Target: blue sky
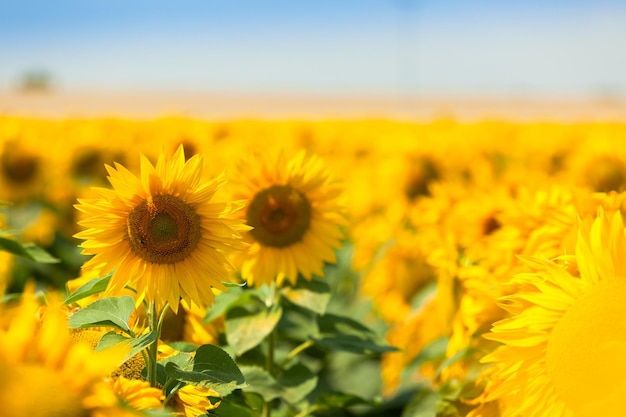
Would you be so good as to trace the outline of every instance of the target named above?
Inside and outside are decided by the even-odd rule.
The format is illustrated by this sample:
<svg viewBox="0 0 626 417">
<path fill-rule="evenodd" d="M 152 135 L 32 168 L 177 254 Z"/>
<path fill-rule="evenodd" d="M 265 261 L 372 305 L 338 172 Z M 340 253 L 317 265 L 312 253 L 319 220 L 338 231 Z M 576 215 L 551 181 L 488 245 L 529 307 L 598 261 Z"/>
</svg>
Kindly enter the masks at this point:
<svg viewBox="0 0 626 417">
<path fill-rule="evenodd" d="M 177 1 L 115 0 L 0 0 L 0 89 L 13 88 L 26 71 L 47 70 L 59 88 L 85 90 L 129 90 L 314 93 L 319 94 L 479 94 L 581 95 L 605 93 L 626 94 L 626 2 L 615 0 L 566 1 L 562 0 L 474 0 L 181 0 Z"/>
</svg>

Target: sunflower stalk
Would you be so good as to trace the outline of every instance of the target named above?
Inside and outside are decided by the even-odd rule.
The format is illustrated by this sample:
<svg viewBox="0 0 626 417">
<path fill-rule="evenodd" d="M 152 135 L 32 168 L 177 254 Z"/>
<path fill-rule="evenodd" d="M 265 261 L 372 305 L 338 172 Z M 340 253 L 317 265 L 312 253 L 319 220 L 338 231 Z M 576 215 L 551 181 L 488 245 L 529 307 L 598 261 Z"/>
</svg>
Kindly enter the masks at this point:
<svg viewBox="0 0 626 417">
<path fill-rule="evenodd" d="M 274 332 L 269 334 L 267 339 L 268 345 L 268 349 L 266 361 L 266 369 L 269 375 L 273 375 L 275 363 L 274 359 L 275 341 L 275 336 Z M 270 417 L 271 413 L 272 405 L 271 399 L 264 402 L 263 411 L 263 417 Z"/>
<path fill-rule="evenodd" d="M 147 378 L 150 386 L 155 387 L 157 386 L 157 366 L 158 344 L 165 316 L 169 307 L 167 303 L 161 312 L 157 312 L 156 304 L 153 302 L 149 304 L 148 311 L 148 317 L 150 329 L 156 332 L 156 339 L 148 348 L 148 358 L 146 366 L 147 368 Z"/>
<path fill-rule="evenodd" d="M 271 332 L 267 338 L 266 370 L 270 376 L 274 374 L 275 361 L 274 354 L 275 356 L 275 332 Z M 280 302 L 280 292 L 276 291 L 276 286 L 275 282 L 272 282 L 269 287 L 269 296 L 266 300 L 266 306 L 268 310 L 271 310 L 274 305 Z M 263 410 L 263 417 L 271 417 L 272 404 L 271 400 L 264 401 Z"/>
</svg>

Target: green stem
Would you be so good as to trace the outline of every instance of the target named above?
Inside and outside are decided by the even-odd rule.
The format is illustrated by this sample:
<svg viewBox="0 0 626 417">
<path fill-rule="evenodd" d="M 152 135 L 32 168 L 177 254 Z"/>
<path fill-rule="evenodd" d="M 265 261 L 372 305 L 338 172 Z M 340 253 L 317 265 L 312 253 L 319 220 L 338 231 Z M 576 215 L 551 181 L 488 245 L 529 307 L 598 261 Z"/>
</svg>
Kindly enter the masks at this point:
<svg viewBox="0 0 626 417">
<path fill-rule="evenodd" d="M 282 366 L 286 365 L 288 363 L 293 359 L 300 353 L 310 347 L 314 345 L 314 341 L 308 340 L 304 342 L 297 346 L 291 351 L 289 353 L 282 362 L 281 365 Z"/>
<path fill-rule="evenodd" d="M 312 405 L 312 406 L 304 410 L 303 410 L 294 416 L 295 417 L 306 417 L 319 409 L 321 408 L 317 405 Z"/>
<path fill-rule="evenodd" d="M 274 361 L 275 339 L 274 331 L 268 335 L 267 339 L 268 345 L 267 343 L 268 348 L 266 360 L 266 370 L 268 374 L 273 375 L 274 371 L 275 362 Z M 272 401 L 265 401 L 263 408 L 263 417 L 270 417 L 271 413 L 272 405 Z"/>
<path fill-rule="evenodd" d="M 157 333 L 157 340 L 159 339 L 162 331 L 162 328 L 165 317 L 169 309 L 169 305 L 167 302 L 160 314 L 156 329 Z"/>
<path fill-rule="evenodd" d="M 159 317 L 157 313 L 156 305 L 153 301 L 149 306 L 148 313 L 148 317 L 150 330 L 158 332 L 155 340 L 148 348 L 147 375 L 148 381 L 151 387 L 156 387 L 157 364 L 158 342 L 160 336 L 159 327 Z"/>
<path fill-rule="evenodd" d="M 274 359 L 275 341 L 274 332 L 273 332 L 268 335 L 268 354 L 266 360 L 266 368 L 267 372 L 271 375 L 273 375 L 274 369 Z"/>
<path fill-rule="evenodd" d="M 268 374 L 273 376 L 275 364 L 274 356 L 275 354 L 275 333 L 271 332 L 267 338 L 267 347 L 266 366 L 266 370 Z M 270 286 L 270 295 L 269 300 L 266 300 L 266 306 L 268 310 L 272 309 L 274 304 L 278 301 L 277 298 L 275 282 L 272 282 Z M 270 417 L 272 408 L 272 401 L 265 401 L 263 407 L 263 417 Z"/>
</svg>

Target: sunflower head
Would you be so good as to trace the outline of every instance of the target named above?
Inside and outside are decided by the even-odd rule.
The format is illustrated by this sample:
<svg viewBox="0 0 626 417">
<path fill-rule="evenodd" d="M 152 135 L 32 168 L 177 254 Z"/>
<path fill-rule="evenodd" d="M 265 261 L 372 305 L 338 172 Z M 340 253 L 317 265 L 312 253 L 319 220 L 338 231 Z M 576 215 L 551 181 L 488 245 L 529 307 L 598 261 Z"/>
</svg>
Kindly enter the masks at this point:
<svg viewBox="0 0 626 417">
<path fill-rule="evenodd" d="M 600 192 L 619 191 L 624 191 L 626 184 L 626 164 L 621 158 L 610 155 L 596 157 L 586 166 L 585 175 L 589 185 L 596 191 Z"/>
<path fill-rule="evenodd" d="M 154 264 L 171 264 L 183 261 L 195 250 L 201 237 L 201 224 L 199 216 L 191 206 L 180 199 L 170 194 L 157 194 L 146 199 L 132 209 L 128 215 L 128 241 L 135 254 L 147 261 Z"/>
<path fill-rule="evenodd" d="M 21 135 L 0 143 L 0 200 L 19 202 L 29 201 L 34 198 L 40 198 L 44 190 L 44 185 L 51 175 L 48 159 L 44 157 L 40 149 L 40 144 L 28 135 Z"/>
<path fill-rule="evenodd" d="M 111 371 L 120 363 L 126 352 L 118 348 L 96 352 L 87 344 L 73 340 L 67 328 L 67 315 L 52 293 L 50 297 L 50 304 L 44 308 L 40 306 L 34 295 L 34 286 L 28 285 L 18 306 L 2 306 L 0 329 L 0 402 L 2 406 L 2 415 L 7 417 L 33 415 L 48 417 L 66 416 L 71 417 L 95 416 L 100 411 L 106 408 L 114 412 L 118 405 L 114 394 L 108 390 L 109 397 L 101 390 L 100 385 Z"/>
<path fill-rule="evenodd" d="M 503 417 L 531 413 L 538 416 L 618 416 L 623 414 L 621 398 L 626 387 L 623 376 L 626 371 L 626 362 L 623 353 L 626 348 L 626 331 L 620 323 L 626 312 L 626 267 L 623 262 L 623 255 L 626 251 L 626 240 L 622 216 L 619 210 L 609 215 L 601 207 L 594 221 L 583 220 L 580 225 L 575 256 L 548 261 L 537 259 L 525 259 L 532 272 L 517 275 L 513 281 L 514 293 L 501 299 L 501 304 L 512 316 L 495 323 L 487 338 L 503 344 L 483 360 L 494 365 L 486 374 L 488 382 L 485 397 L 486 401 L 499 400 Z M 568 262 L 577 262 L 576 275 L 571 274 Z"/>
<path fill-rule="evenodd" d="M 429 187 L 431 183 L 440 179 L 441 175 L 440 170 L 433 159 L 427 156 L 412 157 L 408 163 L 408 171 L 405 179 L 404 192 L 407 199 L 412 201 L 421 196 L 426 196 L 430 194 Z"/>
<path fill-rule="evenodd" d="M 300 241 L 309 229 L 311 221 L 311 204 L 305 195 L 292 186 L 275 184 L 257 193 L 249 204 L 247 211 L 247 223 L 254 228 L 249 232 L 255 240 L 266 246 L 280 248 L 289 246 Z"/>
<path fill-rule="evenodd" d="M 0 164 L 2 175 L 6 180 L 16 186 L 23 186 L 34 180 L 38 175 L 41 168 L 40 157 L 33 153 L 25 151 L 18 143 L 18 141 L 8 141 L 5 145 L 4 150 L 1 155 L 2 164 Z"/>
<path fill-rule="evenodd" d="M 87 228 L 75 236 L 85 240 L 82 244 L 84 254 L 96 255 L 84 264 L 84 269 L 100 269 L 102 273 L 115 270 L 109 286 L 109 293 L 120 293 L 127 285 L 137 291 L 138 301 L 145 299 L 161 308 L 167 303 L 177 313 L 180 298 L 201 305 L 210 305 L 214 299 L 213 288 L 225 289 L 222 282 L 229 280 L 231 266 L 226 257 L 227 252 L 245 249 L 241 233 L 249 229 L 242 220 L 229 218 L 231 214 L 242 207 L 243 203 L 215 203 L 210 200 L 226 181 L 223 175 L 208 181 L 203 180 L 203 156 L 198 154 L 187 160 L 181 145 L 170 160 L 162 152 L 155 166 L 145 157 L 141 156 L 141 171 L 139 178 L 119 164 L 107 168 L 112 189 L 97 188 L 98 199 L 80 200 L 77 209 L 84 213 L 84 219 L 78 223 Z"/>
<path fill-rule="evenodd" d="M 267 284 L 276 281 L 279 286 L 286 279 L 295 284 L 299 274 L 310 280 L 313 275 L 322 276 L 324 262 L 335 262 L 335 249 L 340 247 L 343 235 L 342 228 L 346 223 L 340 198 L 340 189 L 320 158 L 301 152 L 289 160 L 282 152 L 275 158 L 270 157 L 243 162 L 239 170 L 236 197 L 248 200 L 245 215 L 248 224 L 253 228 L 247 236 L 252 245 L 248 255 L 236 257 L 243 278 L 253 285 Z"/>
</svg>

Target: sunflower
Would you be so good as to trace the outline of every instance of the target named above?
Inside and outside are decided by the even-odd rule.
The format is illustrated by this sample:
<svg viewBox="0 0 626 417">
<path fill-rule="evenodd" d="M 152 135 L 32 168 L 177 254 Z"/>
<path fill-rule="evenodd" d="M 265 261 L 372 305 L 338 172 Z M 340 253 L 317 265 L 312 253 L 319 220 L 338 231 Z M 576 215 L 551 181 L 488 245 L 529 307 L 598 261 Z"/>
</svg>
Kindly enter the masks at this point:
<svg viewBox="0 0 626 417">
<path fill-rule="evenodd" d="M 619 416 L 623 414 L 622 399 L 626 386 L 623 376 L 626 372 L 626 326 L 621 322 L 626 314 L 626 265 L 623 261 L 626 245 L 622 215 L 618 210 L 610 214 L 601 207 L 595 220 L 581 222 L 575 257 L 565 257 L 551 261 L 526 259 L 533 272 L 517 275 L 513 282 L 516 292 L 502 299 L 501 304 L 512 316 L 495 323 L 490 334 L 485 337 L 503 344 L 482 360 L 495 365 L 485 376 L 488 381 L 485 391 L 485 402 L 498 400 L 502 416 L 532 415 L 537 416 Z"/>
<path fill-rule="evenodd" d="M 159 310 L 167 303 L 177 313 L 180 299 L 200 305 L 210 305 L 214 299 L 212 288 L 226 290 L 222 282 L 228 280 L 231 266 L 225 255 L 229 252 L 246 248 L 240 233 L 249 229 L 242 220 L 228 218 L 231 213 L 243 207 L 242 202 L 212 203 L 211 199 L 226 181 L 223 175 L 207 182 L 202 182 L 203 156 L 196 155 L 185 162 L 184 148 L 180 145 L 170 161 L 161 153 L 154 167 L 146 157 L 141 155 L 141 174 L 138 178 L 117 162 L 114 167 L 106 166 L 113 189 L 96 188 L 99 199 L 80 200 L 75 207 L 86 215 L 78 224 L 88 228 L 74 236 L 85 240 L 81 245 L 84 254 L 95 255 L 83 265 L 84 270 L 97 269 L 104 273 L 115 270 L 108 287 L 108 294 L 121 293 L 126 285 L 135 289 L 138 302 L 145 299 L 149 303 L 154 303 Z"/>
<path fill-rule="evenodd" d="M 40 139 L 35 132 L 25 129 L 16 128 L 12 134 L 16 136 L 5 139 L 0 131 L 0 200 L 18 203 L 25 203 L 31 200 L 41 199 L 46 185 L 50 179 L 50 173 L 49 160 L 42 151 Z"/>
<path fill-rule="evenodd" d="M 121 361 L 125 352 L 117 348 L 94 352 L 88 344 L 75 342 L 68 331 L 66 313 L 51 293 L 50 303 L 44 310 L 35 299 L 34 286 L 28 285 L 18 306 L 1 306 L 0 339 L 0 394 L 1 414 L 6 417 L 33 415 L 48 417 L 126 416 L 128 412 L 119 401 L 114 392 L 107 388 L 106 377 Z"/>
<path fill-rule="evenodd" d="M 161 339 L 166 343 L 182 341 L 191 343 L 197 346 L 205 344 L 218 344 L 219 332 L 223 329 L 224 323 L 224 318 L 220 317 L 207 324 L 203 323 L 206 315 L 207 307 L 203 308 L 194 304 L 190 305 L 183 301 L 178 313 L 166 312 L 162 327 Z"/>
<path fill-rule="evenodd" d="M 125 404 L 137 410 L 142 410 L 159 409 L 163 407 L 164 394 L 161 389 L 153 387 L 145 380 L 131 379 L 120 376 L 109 380 L 110 385 L 112 389 L 121 401 Z"/>
<path fill-rule="evenodd" d="M 246 234 L 252 246 L 245 256 L 236 257 L 237 264 L 241 266 L 241 276 L 251 285 L 269 284 L 275 281 L 281 286 L 285 279 L 292 283 L 296 282 L 299 274 L 310 280 L 313 275 L 323 276 L 324 262 L 334 263 L 336 259 L 334 249 L 339 248 L 343 237 L 342 227 L 346 224 L 340 199 L 341 189 L 333 179 L 320 158 L 302 151 L 287 161 L 282 151 L 274 161 L 267 158 L 242 164 L 240 168 L 240 187 L 234 196 L 249 200 L 246 210 L 247 223 L 254 228 Z"/>
<path fill-rule="evenodd" d="M 176 396 L 172 400 L 176 414 L 176 415 L 186 417 L 195 417 L 208 414 L 207 413 L 211 410 L 215 409 L 220 405 L 219 394 L 211 389 L 190 385 L 186 385 L 176 392 Z M 214 402 L 211 402 L 209 397 L 214 398 Z"/>
</svg>

